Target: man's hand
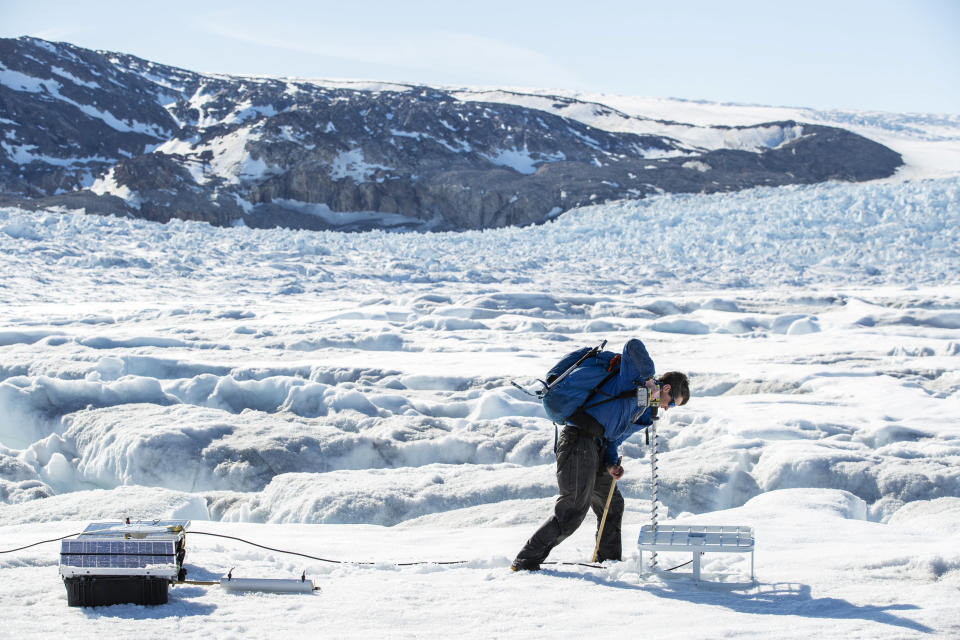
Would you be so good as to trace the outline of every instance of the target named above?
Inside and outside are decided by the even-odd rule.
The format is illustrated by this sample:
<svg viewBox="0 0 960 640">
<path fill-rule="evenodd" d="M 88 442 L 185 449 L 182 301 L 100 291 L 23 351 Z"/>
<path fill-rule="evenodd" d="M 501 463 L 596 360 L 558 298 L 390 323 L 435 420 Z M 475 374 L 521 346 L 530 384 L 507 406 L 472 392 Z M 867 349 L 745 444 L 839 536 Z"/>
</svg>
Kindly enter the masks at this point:
<svg viewBox="0 0 960 640">
<path fill-rule="evenodd" d="M 608 467 L 608 472 L 615 480 L 619 480 L 624 474 L 624 470 L 621 465 L 617 464 Z"/>
</svg>

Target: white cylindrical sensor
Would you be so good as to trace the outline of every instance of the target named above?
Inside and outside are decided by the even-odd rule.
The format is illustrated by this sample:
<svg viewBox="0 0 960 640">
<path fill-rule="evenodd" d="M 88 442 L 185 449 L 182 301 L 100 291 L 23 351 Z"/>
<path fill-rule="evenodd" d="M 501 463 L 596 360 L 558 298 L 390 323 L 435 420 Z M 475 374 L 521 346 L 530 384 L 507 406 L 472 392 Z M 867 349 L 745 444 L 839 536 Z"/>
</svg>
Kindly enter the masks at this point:
<svg viewBox="0 0 960 640">
<path fill-rule="evenodd" d="M 220 579 L 220 585 L 224 590 L 237 592 L 252 591 L 283 593 L 311 593 L 314 589 L 313 580 L 289 579 L 266 579 L 224 578 Z"/>
</svg>

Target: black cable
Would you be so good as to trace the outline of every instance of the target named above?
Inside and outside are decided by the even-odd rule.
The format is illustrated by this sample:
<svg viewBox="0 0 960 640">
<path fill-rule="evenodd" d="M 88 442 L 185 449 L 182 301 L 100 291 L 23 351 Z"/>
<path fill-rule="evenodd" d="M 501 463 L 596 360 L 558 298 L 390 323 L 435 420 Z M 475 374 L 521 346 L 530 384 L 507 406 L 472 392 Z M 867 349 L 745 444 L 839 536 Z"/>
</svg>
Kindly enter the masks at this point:
<svg viewBox="0 0 960 640">
<path fill-rule="evenodd" d="M 549 562 L 542 562 L 541 565 L 557 565 L 576 566 L 580 566 L 599 569 L 604 568 L 600 565 L 577 562 L 571 562 L 551 561 Z"/>
<path fill-rule="evenodd" d="M 0 551 L 0 554 L 10 553 L 22 550 L 43 544 L 62 540 L 66 538 L 71 537 L 83 535 L 83 532 L 79 533 L 73 533 L 68 535 L 53 539 L 37 542 L 32 544 L 17 548 L 13 549 Z"/>
<path fill-rule="evenodd" d="M 470 561 L 463 560 L 459 561 L 421 561 L 401 563 L 392 563 L 396 566 L 406 566 L 425 565 L 429 564 L 434 565 L 451 565 L 466 564 Z M 376 563 L 363 563 L 366 564 L 378 564 Z"/>
<path fill-rule="evenodd" d="M 297 556 L 328 563 L 361 565 L 372 566 L 380 563 L 374 562 L 353 562 L 323 558 L 307 554 L 270 547 L 256 543 L 234 536 L 191 530 L 185 532 L 194 535 L 203 535 L 233 540 L 274 552 Z M 423 561 L 399 563 L 391 563 L 395 566 L 440 565 L 451 565 L 466 564 L 470 561 L 461 560 L 459 561 Z M 71 537 L 83 535 L 87 532 L 69 534 L 58 538 L 42 541 L 14 549 L 0 551 L 0 554 L 11 553 L 43 544 L 62 540 Z M 600 569 L 601 565 L 587 563 L 551 561 L 540 563 L 544 565 L 554 565 L 577 566 Z M 672 571 L 691 563 L 691 560 L 665 571 Z"/>
<path fill-rule="evenodd" d="M 370 565 L 380 564 L 375 562 L 355 562 L 323 558 L 301 553 L 269 547 L 237 537 L 227 535 L 191 530 L 187 530 L 188 534 L 204 535 L 234 540 L 270 551 L 303 557 L 323 562 L 339 564 Z M 423 561 L 399 563 L 389 563 L 395 566 L 440 565 L 451 565 L 466 564 L 470 561 L 460 560 L 458 561 Z M 580 566 L 592 568 L 603 568 L 601 565 L 576 562 L 551 562 L 540 563 L 546 565 L 557 565 Z"/>
<path fill-rule="evenodd" d="M 342 561 L 317 557 L 306 554 L 269 547 L 262 545 L 240 538 L 232 536 L 192 530 L 186 531 L 192 535 L 203 535 L 228 539 L 237 541 L 267 550 L 285 554 L 294 555 L 323 562 L 339 564 L 376 564 L 371 562 L 367 563 L 349 563 Z"/>
<path fill-rule="evenodd" d="M 356 562 L 337 560 L 318 557 L 302 553 L 279 549 L 270 547 L 232 536 L 191 530 L 186 531 L 191 535 L 204 535 L 229 539 L 245 543 L 256 547 L 275 552 L 298 556 L 318 561 L 337 564 L 372 565 L 380 564 L 375 562 Z M 465 564 L 469 561 L 419 561 L 421 562 L 393 563 L 396 566 L 409 566 L 429 564 L 438 565 L 446 565 Z"/>
</svg>

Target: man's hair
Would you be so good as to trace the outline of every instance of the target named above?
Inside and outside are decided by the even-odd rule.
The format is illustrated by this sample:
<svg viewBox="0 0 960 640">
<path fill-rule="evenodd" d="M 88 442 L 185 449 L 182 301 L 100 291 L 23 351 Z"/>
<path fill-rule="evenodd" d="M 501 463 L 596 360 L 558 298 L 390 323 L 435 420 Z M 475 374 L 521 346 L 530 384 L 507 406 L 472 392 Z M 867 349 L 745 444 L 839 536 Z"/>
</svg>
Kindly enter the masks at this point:
<svg viewBox="0 0 960 640">
<path fill-rule="evenodd" d="M 688 377 L 682 372 L 671 371 L 661 376 L 659 380 L 661 385 L 669 384 L 671 388 L 670 393 L 677 407 L 685 404 L 690 400 Z"/>
</svg>

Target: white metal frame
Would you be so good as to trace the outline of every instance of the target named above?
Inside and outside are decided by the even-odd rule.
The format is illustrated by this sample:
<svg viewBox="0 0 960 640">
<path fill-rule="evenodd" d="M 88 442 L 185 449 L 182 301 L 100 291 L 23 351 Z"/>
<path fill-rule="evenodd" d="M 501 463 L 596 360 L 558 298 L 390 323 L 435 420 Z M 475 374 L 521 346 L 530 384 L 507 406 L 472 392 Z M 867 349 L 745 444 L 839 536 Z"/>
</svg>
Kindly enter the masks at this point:
<svg viewBox="0 0 960 640">
<path fill-rule="evenodd" d="M 755 541 L 752 527 L 736 526 L 692 525 L 643 525 L 638 542 L 640 573 L 642 578 L 645 574 L 643 559 L 643 551 L 649 551 L 655 555 L 657 551 L 674 552 L 691 552 L 693 556 L 693 576 L 696 581 L 700 582 L 700 561 L 703 554 L 709 552 L 736 553 L 750 553 L 751 568 L 750 577 L 754 581 L 754 555 Z"/>
<path fill-rule="evenodd" d="M 70 578 L 86 576 L 126 576 L 163 578 L 172 581 L 177 579 L 178 571 L 177 565 L 151 565 L 145 568 L 110 568 L 106 567 L 100 568 L 89 567 L 89 568 L 61 565 L 59 571 L 63 577 Z"/>
</svg>

